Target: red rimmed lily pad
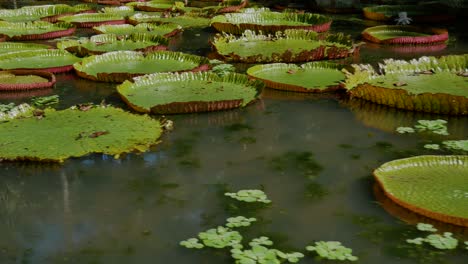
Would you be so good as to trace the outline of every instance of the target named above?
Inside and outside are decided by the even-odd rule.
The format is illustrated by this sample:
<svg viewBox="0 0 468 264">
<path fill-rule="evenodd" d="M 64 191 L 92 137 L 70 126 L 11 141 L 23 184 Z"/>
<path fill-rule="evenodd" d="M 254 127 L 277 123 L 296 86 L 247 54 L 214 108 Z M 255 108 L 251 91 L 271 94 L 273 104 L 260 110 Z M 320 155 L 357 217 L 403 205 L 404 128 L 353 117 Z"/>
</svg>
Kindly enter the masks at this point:
<svg viewBox="0 0 468 264">
<path fill-rule="evenodd" d="M 49 49 L 45 50 L 38 50 L 20 51 L 0 54 L 0 69 L 6 70 L 21 69 L 32 69 L 48 71 L 48 72 L 55 73 L 67 72 L 73 69 L 73 64 L 81 60 L 81 59 L 66 51 L 54 49 Z"/>
<path fill-rule="evenodd" d="M 293 13 L 282 13 L 265 11 L 263 12 L 241 13 L 232 13 L 216 16 L 211 20 L 211 24 L 217 31 L 235 34 L 241 34 L 246 30 L 260 31 L 264 33 L 274 33 L 278 31 L 283 31 L 289 29 L 301 29 L 322 32 L 328 31 L 333 20 L 325 16 L 319 14 L 303 13 L 305 14 Z"/>
<path fill-rule="evenodd" d="M 311 62 L 301 65 L 280 63 L 259 65 L 254 66 L 248 69 L 247 73 L 250 77 L 261 80 L 265 83 L 267 87 L 279 90 L 309 93 L 317 93 L 330 92 L 342 89 L 339 84 L 339 83 L 345 79 L 345 74 L 341 70 L 345 66 L 329 62 Z"/>
<path fill-rule="evenodd" d="M 6 71 L 0 71 L 0 91 L 11 91 L 26 90 L 41 89 L 50 88 L 56 83 L 56 79 L 54 74 L 46 71 L 28 70 L 10 70 Z"/>
<path fill-rule="evenodd" d="M 128 51 L 121 51 L 117 52 L 112 52 L 100 55 L 89 57 L 78 63 L 74 64 L 74 68 L 79 76 L 88 79 L 96 81 L 113 82 L 122 82 L 126 80 L 130 80 L 134 77 L 140 76 L 146 74 L 160 72 L 180 72 L 189 71 L 193 72 L 202 71 L 206 71 L 210 69 L 209 62 L 207 58 L 194 55 L 168 51 L 162 51 L 145 54 L 140 52 Z"/>
<path fill-rule="evenodd" d="M 109 25 L 124 24 L 126 23 L 126 19 L 124 15 L 112 13 L 93 13 L 91 14 L 79 14 L 71 16 L 64 16 L 58 19 L 61 21 L 67 22 L 75 25 L 82 28 L 90 28 L 102 25 Z"/>
<path fill-rule="evenodd" d="M 363 8 L 363 13 L 366 18 L 371 20 L 382 21 L 389 21 L 396 20 L 401 12 L 405 12 L 407 17 L 408 17 L 413 21 L 417 23 L 444 22 L 453 20 L 454 16 L 448 13 L 447 10 L 440 9 L 440 6 L 426 5 L 382 5 L 378 6 L 374 6 L 368 7 Z"/>
<path fill-rule="evenodd" d="M 146 52 L 160 51 L 168 49 L 168 41 L 166 38 L 159 36 L 154 36 L 143 34 L 137 34 L 126 36 L 118 36 L 114 34 L 104 34 L 100 35 L 97 35 L 90 38 L 84 38 L 77 40 L 68 40 L 57 43 L 57 47 L 60 49 L 66 50 L 81 57 L 89 55 L 99 55 L 108 52 L 126 50 L 130 50 Z"/>
<path fill-rule="evenodd" d="M 163 36 L 167 38 L 173 37 L 183 30 L 180 25 L 173 23 L 141 23 L 136 25 L 127 24 L 117 25 L 103 25 L 98 27 L 94 27 L 93 30 L 99 34 L 108 34 L 125 35 L 129 35 L 138 33 L 150 35 L 156 35 Z"/>
<path fill-rule="evenodd" d="M 51 39 L 66 36 L 73 35 L 76 29 L 74 25 L 67 23 L 62 22 L 53 24 L 45 21 L 21 22 L 16 23 L 10 22 L 0 21 L 0 34 L 6 35 L 6 40 L 36 40 Z"/>
<path fill-rule="evenodd" d="M 133 81 L 127 81 L 117 87 L 117 90 L 123 100 L 134 110 L 140 112 L 163 114 L 168 114 L 202 112 L 224 110 L 246 106 L 256 100 L 259 96 L 264 85 L 261 81 L 252 81 L 245 75 L 230 73 L 221 77 L 216 74 L 208 72 L 188 72 L 184 73 L 159 73 L 141 76 L 133 79 Z"/>
<path fill-rule="evenodd" d="M 315 31 L 297 30 L 285 30 L 285 32 L 277 32 L 275 36 L 258 34 L 248 30 L 238 37 L 229 34 L 217 35 L 211 43 L 215 52 L 217 57 L 226 61 L 233 62 L 258 63 L 287 62 L 304 62 L 328 59 L 333 59 L 344 58 L 350 56 L 359 50 L 359 46 L 354 45 L 350 37 L 342 34 L 328 34 L 324 36 L 319 36 Z"/>
<path fill-rule="evenodd" d="M 25 6 L 20 8 L 14 9 L 0 9 L 0 20 L 10 22 L 24 22 L 41 20 L 53 23 L 57 22 L 61 16 L 70 15 L 81 13 L 95 12 L 90 6 L 82 4 L 73 6 L 71 6 L 64 4 L 57 4 L 53 5 L 45 5 Z"/>
<path fill-rule="evenodd" d="M 412 45 L 427 44 L 431 44 L 445 42 L 447 41 L 449 36 L 448 31 L 444 29 L 434 28 L 424 28 L 412 26 L 386 25 L 382 26 L 378 26 L 365 29 L 362 33 L 362 37 L 366 40 L 372 42 L 382 44 L 395 44 L 399 45 L 406 44 Z"/>
</svg>

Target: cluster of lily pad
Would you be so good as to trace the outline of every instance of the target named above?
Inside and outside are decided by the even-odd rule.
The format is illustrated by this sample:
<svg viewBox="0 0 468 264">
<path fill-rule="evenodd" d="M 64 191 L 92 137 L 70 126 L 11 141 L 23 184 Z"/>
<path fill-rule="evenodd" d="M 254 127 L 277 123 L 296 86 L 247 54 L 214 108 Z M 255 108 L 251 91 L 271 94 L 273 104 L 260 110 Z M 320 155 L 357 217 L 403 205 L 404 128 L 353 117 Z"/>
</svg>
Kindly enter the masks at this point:
<svg viewBox="0 0 468 264">
<path fill-rule="evenodd" d="M 436 233 L 438 230 L 430 224 L 418 223 L 417 225 L 417 229 L 424 232 L 428 232 L 432 233 L 424 237 L 419 237 L 412 239 L 406 239 L 407 243 L 418 245 L 423 245 L 424 243 L 429 245 L 437 249 L 442 250 L 451 250 L 457 248 L 459 241 L 455 238 L 451 232 L 445 232 L 441 234 Z M 464 244 L 468 245 L 468 240 L 467 242 Z"/>
<path fill-rule="evenodd" d="M 274 244 L 272 240 L 265 236 L 254 238 L 249 242 L 247 248 L 243 243 L 243 235 L 235 228 L 248 227 L 258 219 L 251 217 L 238 216 L 228 218 L 225 226 L 219 226 L 199 233 L 197 238 L 190 238 L 179 243 L 182 246 L 191 249 L 201 249 L 206 247 L 218 249 L 229 248 L 231 256 L 237 264 L 256 264 L 267 263 L 278 264 L 286 262 L 293 263 L 299 262 L 305 255 L 300 252 L 291 252 L 287 253 L 277 249 L 271 248 Z M 349 261 L 356 261 L 358 258 L 352 255 L 352 250 L 335 241 L 317 241 L 314 246 L 306 246 L 306 251 L 316 252 L 319 257 L 323 259 Z M 244 202 L 271 203 L 271 202 L 263 191 L 259 190 L 241 190 L 235 193 L 225 193 L 225 195 L 234 199 Z"/>
</svg>

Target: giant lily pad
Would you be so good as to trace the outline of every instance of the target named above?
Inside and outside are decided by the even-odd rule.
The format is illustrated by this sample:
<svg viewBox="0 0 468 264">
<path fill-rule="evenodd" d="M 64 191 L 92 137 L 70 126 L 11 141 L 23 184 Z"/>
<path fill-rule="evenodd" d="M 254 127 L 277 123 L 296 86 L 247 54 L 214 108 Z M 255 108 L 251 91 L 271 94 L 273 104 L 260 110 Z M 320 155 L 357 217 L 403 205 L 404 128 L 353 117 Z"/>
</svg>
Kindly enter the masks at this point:
<svg viewBox="0 0 468 264">
<path fill-rule="evenodd" d="M 112 52 L 101 55 L 88 57 L 81 62 L 74 65 L 75 69 L 79 76 L 96 81 L 117 82 L 121 82 L 132 79 L 134 77 L 146 74 L 160 72 L 204 71 L 209 69 L 209 60 L 203 57 L 177 52 L 163 51 L 145 54 L 131 51 L 121 51 L 119 52 Z"/>
<path fill-rule="evenodd" d="M 209 111 L 223 110 L 245 106 L 257 99 L 263 87 L 263 83 L 259 81 L 250 81 L 246 75 L 230 73 L 221 77 L 213 73 L 205 72 L 198 72 L 196 73 L 189 72 L 185 73 L 157 73 L 134 78 L 133 82 L 127 81 L 117 87 L 117 90 L 121 97 L 130 107 L 139 112 L 150 112 L 162 114 L 202 112 Z"/>
<path fill-rule="evenodd" d="M 264 33 L 274 33 L 278 31 L 283 31 L 287 29 L 301 29 L 310 30 L 318 32 L 328 31 L 332 22 L 331 19 L 323 15 L 307 13 L 303 14 L 293 13 L 286 13 L 270 12 L 266 12 L 242 13 L 232 13 L 216 16 L 211 20 L 211 24 L 217 31 L 235 34 L 241 34 L 246 30 L 262 31 Z"/>
<path fill-rule="evenodd" d="M 71 24 L 67 23 L 57 23 L 53 24 L 45 21 L 21 22 L 16 23 L 14 22 L 10 22 L 0 21 L 0 34 L 6 35 L 8 40 L 33 40 L 50 39 L 65 36 L 72 35 L 75 31 L 76 28 Z"/>
<path fill-rule="evenodd" d="M 120 24 L 125 24 L 126 20 L 124 15 L 113 13 L 94 13 L 92 14 L 79 14 L 71 16 L 66 16 L 59 18 L 59 20 L 74 24 L 79 27 L 86 28 L 90 28 L 102 25 L 106 25 L 111 24 L 111 25 Z"/>
<path fill-rule="evenodd" d="M 69 71 L 73 69 L 73 63 L 80 61 L 80 58 L 78 58 L 66 51 L 52 49 L 50 50 L 36 50 L 12 52 L 8 53 L 0 54 L 0 69 L 8 70 L 17 69 L 34 69 L 43 70 L 54 73 L 64 72 Z"/>
<path fill-rule="evenodd" d="M 134 26 L 129 24 L 115 25 L 104 25 L 97 27 L 92 28 L 98 33 L 103 34 L 129 35 L 139 33 L 150 35 L 157 35 L 166 37 L 166 38 L 174 36 L 182 30 L 182 28 L 180 25 L 172 23 L 142 23 Z"/>
<path fill-rule="evenodd" d="M 141 23 L 152 23 L 157 22 L 174 23 L 179 25 L 184 28 L 205 27 L 209 27 L 210 19 L 191 14 L 187 14 L 176 16 L 168 15 L 170 16 L 165 16 L 160 13 L 153 13 L 155 14 L 147 13 L 137 13 L 128 19 L 129 23 L 135 25 Z"/>
<path fill-rule="evenodd" d="M 107 107 L 108 108 L 97 107 L 84 111 L 77 109 L 69 109 L 58 111 L 46 109 L 41 119 L 33 117 L 11 120 L 0 124 L 0 139 L 1 137 L 0 159 L 7 160 L 28 160 L 60 162 L 71 157 L 80 157 L 92 153 L 101 153 L 111 155 L 117 155 L 128 152 L 148 150 L 150 146 L 157 143 L 162 131 L 159 121 L 153 119 L 147 116 L 134 115 L 117 108 Z"/>
<path fill-rule="evenodd" d="M 93 12 L 90 6 L 86 5 L 81 5 L 71 6 L 64 4 L 57 4 L 55 5 L 46 5 L 30 6 L 26 6 L 16 9 L 4 9 L 0 10 L 0 20 L 11 22 L 23 22 L 40 20 L 44 20 L 50 22 L 56 22 L 59 17 L 72 14 L 86 12 Z"/>
<path fill-rule="evenodd" d="M 390 21 L 398 17 L 399 13 L 406 12 L 407 17 L 411 18 L 415 22 L 419 23 L 436 22 L 448 21 L 454 19 L 453 15 L 448 14 L 447 10 L 441 10 L 440 7 L 436 7 L 428 5 L 382 5 L 378 6 L 374 6 L 368 7 L 363 8 L 364 17 L 371 20 L 384 21 Z"/>
<path fill-rule="evenodd" d="M 427 44 L 444 42 L 448 40 L 448 31 L 444 29 L 430 28 L 423 28 L 412 26 L 384 25 L 386 26 L 378 26 L 365 29 L 362 34 L 363 38 L 369 41 L 382 44 Z"/>
<path fill-rule="evenodd" d="M 298 30 L 285 30 L 285 33 L 277 32 L 275 36 L 258 34 L 248 30 L 238 37 L 229 34 L 217 35 L 213 41 L 212 44 L 218 56 L 227 61 L 236 62 L 256 63 L 261 62 L 302 62 L 326 59 L 334 59 L 347 57 L 354 53 L 359 47 L 354 46 L 349 36 L 341 34 L 330 34 L 323 38 L 319 38 L 317 33 L 312 31 Z"/>
<path fill-rule="evenodd" d="M 388 197 L 398 204 L 418 213 L 437 220 L 463 226 L 468 226 L 468 156 L 419 156 L 415 157 L 391 161 L 384 164 L 374 171 L 374 176 Z"/>
<path fill-rule="evenodd" d="M 267 87 L 280 90 L 303 92 L 327 92 L 339 89 L 339 82 L 345 80 L 345 75 L 341 72 L 342 66 L 334 63 L 324 62 L 312 62 L 298 66 L 294 64 L 274 63 L 276 64 L 257 65 L 252 67 L 247 70 L 247 74 L 251 77 L 264 81 Z"/>
<path fill-rule="evenodd" d="M 133 15 L 135 12 L 133 7 L 129 6 L 118 6 L 114 7 L 105 7 L 101 9 L 101 12 L 104 13 L 109 13 L 116 14 L 127 17 Z"/>
<path fill-rule="evenodd" d="M 25 90 L 38 89 L 51 88 L 55 84 L 56 80 L 55 76 L 51 73 L 46 71 L 24 70 L 11 70 L 9 71 L 0 71 L 0 91 L 12 91 Z"/>
<path fill-rule="evenodd" d="M 396 60 L 390 59 L 384 61 L 384 64 L 380 64 L 380 71 L 385 74 L 377 74 L 373 68 L 369 65 L 354 65 L 354 74 L 348 73 L 345 85 L 351 96 L 394 107 L 410 110 L 436 113 L 468 115 L 468 76 L 467 78 L 468 54 L 464 55 L 455 55 L 445 56 L 438 59 L 434 57 L 423 57 L 409 61 Z"/>
<path fill-rule="evenodd" d="M 79 56 L 94 55 L 101 54 L 112 51 L 129 50 L 148 52 L 162 50 L 167 50 L 168 41 L 166 38 L 159 36 L 150 36 L 143 34 L 138 34 L 126 36 L 119 36 L 112 34 L 104 34 L 102 35 L 97 35 L 90 38 L 85 38 L 77 40 L 68 40 L 60 42 L 56 45 L 59 49 L 63 49 L 78 55 Z"/>
<path fill-rule="evenodd" d="M 0 42 L 0 54 L 17 51 L 36 50 L 46 49 L 50 49 L 53 47 L 46 45 L 42 44 L 30 43 L 10 42 Z"/>
<path fill-rule="evenodd" d="M 173 7 L 175 1 L 171 0 L 155 0 L 153 1 L 141 2 L 137 2 L 126 4 L 132 6 L 136 9 L 135 10 L 151 12 L 163 12 Z"/>
</svg>

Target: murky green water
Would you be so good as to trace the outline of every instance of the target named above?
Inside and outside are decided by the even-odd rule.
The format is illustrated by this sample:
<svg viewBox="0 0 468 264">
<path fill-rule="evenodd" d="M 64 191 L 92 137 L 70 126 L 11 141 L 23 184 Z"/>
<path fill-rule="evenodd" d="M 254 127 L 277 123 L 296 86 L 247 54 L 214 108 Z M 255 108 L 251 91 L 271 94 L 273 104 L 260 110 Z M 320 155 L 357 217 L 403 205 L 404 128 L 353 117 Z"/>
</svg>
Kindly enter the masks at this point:
<svg viewBox="0 0 468 264">
<path fill-rule="evenodd" d="M 0 263 L 173 263 L 182 264 L 205 263 L 209 264 L 232 263 L 227 251 L 204 250 L 200 251 L 189 250 L 178 246 L 178 242 L 209 228 L 222 225 L 228 216 L 245 215 L 257 217 L 259 221 L 242 232 L 247 238 L 267 234 L 279 248 L 304 251 L 305 246 L 317 240 L 337 240 L 352 248 L 363 263 L 466 263 L 468 253 L 460 248 L 447 253 L 420 248 L 406 243 L 405 239 L 415 237 L 414 227 L 404 222 L 428 221 L 388 202 L 376 190 L 370 173 L 382 163 L 397 158 L 434 153 L 422 147 L 428 141 L 441 139 L 418 135 L 400 135 L 393 132 L 397 126 L 411 126 L 419 119 L 448 119 L 451 138 L 462 139 L 468 136 L 468 117 L 451 117 L 401 111 L 363 102 L 350 102 L 341 96 L 305 95 L 267 90 L 262 100 L 243 109 L 212 113 L 170 116 L 176 128 L 162 137 L 162 143 L 148 153 L 127 155 L 118 160 L 100 154 L 69 160 L 60 166 L 28 163 L 0 163 Z M 43 94 L 60 94 L 60 109 L 79 103 L 105 101 L 125 108 L 116 94 L 114 85 L 89 81 L 67 74 L 58 76 L 57 87 Z M 265 191 L 273 202 L 271 206 L 256 210 L 247 210 L 223 196 L 225 191 L 235 191 L 243 188 L 259 188 Z M 206 39 L 214 34 L 210 29 L 185 31 L 172 48 L 196 54 L 207 54 L 210 50 Z M 390 48 L 363 47 L 359 57 L 353 58 L 352 62 L 373 63 L 387 57 L 412 58 L 430 53 L 424 52 L 400 53 Z M 453 39 L 445 50 L 430 52 L 435 55 L 468 52 L 468 33 L 462 33 L 462 24 L 450 27 Z M 356 19 L 350 22 L 339 16 L 332 27 L 334 31 L 344 31 L 357 36 L 368 24 Z M 0 102 L 27 100 L 29 95 L 0 94 Z M 468 241 L 468 229 L 437 225 L 444 230 L 449 230 Z M 320 263 L 309 256 L 300 263 Z M 239 70 L 245 69 L 245 65 L 238 65 Z M 81 31 L 84 36 L 91 32 Z"/>
</svg>

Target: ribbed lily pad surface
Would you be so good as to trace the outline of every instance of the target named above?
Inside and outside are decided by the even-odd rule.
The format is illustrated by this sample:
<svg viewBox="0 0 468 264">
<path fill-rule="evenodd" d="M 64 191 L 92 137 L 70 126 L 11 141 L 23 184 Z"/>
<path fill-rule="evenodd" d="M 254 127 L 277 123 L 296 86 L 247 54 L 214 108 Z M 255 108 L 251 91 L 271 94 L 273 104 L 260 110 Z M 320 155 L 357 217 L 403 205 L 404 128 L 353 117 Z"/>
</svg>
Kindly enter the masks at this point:
<svg viewBox="0 0 468 264">
<path fill-rule="evenodd" d="M 68 23 L 55 23 L 55 24 L 44 21 L 22 22 L 12 22 L 0 21 L 0 34 L 6 35 L 8 39 L 19 40 L 28 40 L 45 39 L 49 39 L 73 34 L 75 30 L 74 26 Z"/>
<path fill-rule="evenodd" d="M 138 13 L 128 18 L 131 24 L 148 23 L 161 22 L 178 24 L 184 28 L 204 27 L 208 27 L 210 23 L 210 19 L 193 15 L 188 14 L 172 17 L 165 17 L 160 14 L 162 13 L 157 13 L 153 14 L 149 13 Z"/>
<path fill-rule="evenodd" d="M 319 38 L 316 32 L 301 30 L 287 30 L 283 33 L 278 31 L 275 37 L 268 35 L 257 34 L 247 29 L 240 37 L 227 34 L 223 35 L 219 35 L 211 42 L 217 52 L 225 61 L 254 63 L 263 62 L 301 62 L 319 60 L 328 58 L 331 59 L 347 57 L 355 51 L 352 42 L 349 37 L 341 34 L 331 34 L 324 38 Z"/>
<path fill-rule="evenodd" d="M 339 89 L 339 83 L 345 79 L 345 75 L 341 70 L 342 66 L 333 63 L 325 62 L 312 62 L 298 66 L 295 64 L 288 64 L 280 63 L 260 65 L 253 66 L 246 71 L 248 75 L 254 78 L 264 81 L 268 87 L 280 90 L 294 91 L 299 92 L 325 92 Z"/>
<path fill-rule="evenodd" d="M 0 42 L 0 54 L 11 52 L 19 51 L 36 50 L 49 49 L 53 47 L 46 45 L 42 44 L 30 43 L 10 42 Z"/>
<path fill-rule="evenodd" d="M 188 72 L 186 73 L 158 73 L 134 78 L 133 82 L 127 81 L 117 87 L 117 91 L 125 102 L 136 111 L 142 112 L 165 113 L 181 113 L 200 112 L 220 110 L 235 108 L 245 106 L 256 99 L 264 85 L 259 81 L 250 81 L 246 75 L 236 74 L 232 73 L 221 77 L 213 73 L 205 72 L 198 72 L 196 73 Z"/>
<path fill-rule="evenodd" d="M 0 145 L 0 159 L 13 160 L 62 161 L 71 157 L 80 157 L 92 153 L 99 153 L 114 155 L 135 151 L 147 151 L 151 145 L 156 144 L 162 132 L 159 121 L 153 119 L 147 116 L 131 114 L 120 109 L 109 107 L 105 108 L 98 107 L 85 111 L 69 109 L 58 111 L 46 109 L 43 118 L 39 119 L 35 117 L 11 120 L 0 124 Z"/>
<path fill-rule="evenodd" d="M 105 7 L 101 9 L 101 12 L 105 13 L 109 13 L 116 14 L 123 16 L 130 16 L 134 14 L 134 8 L 130 6 L 118 6 L 114 7 Z"/>
<path fill-rule="evenodd" d="M 81 5 L 71 6 L 63 4 L 58 4 L 54 5 L 46 5 L 30 6 L 26 6 L 16 9 L 0 9 L 0 20 L 12 22 L 22 22 L 33 21 L 43 19 L 49 20 L 51 22 L 55 22 L 55 19 L 51 18 L 57 16 L 67 14 L 71 14 L 79 12 L 87 11 L 91 9 L 91 7 L 87 5 Z"/>
<path fill-rule="evenodd" d="M 22 51 L 0 54 L 0 69 L 44 69 L 53 72 L 59 72 L 64 71 L 71 70 L 73 64 L 81 60 L 82 59 L 78 58 L 66 51 L 51 49 L 53 50 L 42 50 Z"/>
<path fill-rule="evenodd" d="M 211 20 L 211 24 L 217 31 L 235 34 L 240 34 L 246 30 L 262 31 L 264 33 L 273 33 L 277 31 L 282 31 L 288 29 L 303 29 L 312 30 L 318 32 L 323 32 L 329 30 L 331 23 L 331 19 L 323 15 L 307 13 L 303 14 L 293 13 L 283 13 L 264 11 L 266 12 L 240 13 L 232 13 L 216 16 Z"/>
<path fill-rule="evenodd" d="M 369 41 L 377 43 L 386 44 L 408 44 L 412 45 L 419 44 L 425 44 L 438 43 L 447 41 L 449 36 L 447 30 L 443 29 L 429 28 L 423 28 L 412 26 L 384 25 L 386 26 L 378 26 L 365 29 L 362 34 L 363 38 Z"/>
<path fill-rule="evenodd" d="M 451 55 L 442 57 L 438 59 L 434 57 L 423 57 L 409 61 L 395 60 L 389 59 L 380 64 L 380 71 L 386 74 L 377 74 L 373 68 L 369 65 L 355 65 L 354 73 L 347 75 L 345 85 L 351 96 L 394 107 L 410 110 L 438 113 L 468 115 L 468 76 L 467 78 L 468 55 Z"/>
<path fill-rule="evenodd" d="M 0 91 L 18 91 L 50 88 L 56 83 L 56 79 L 54 74 L 45 71 L 31 70 L 10 70 L 6 71 L 0 71 Z"/>
<path fill-rule="evenodd" d="M 124 24 L 126 20 L 124 15 L 113 13 L 92 13 L 90 14 L 80 14 L 69 16 L 64 16 L 58 19 L 61 21 L 64 21 L 70 23 L 75 24 L 79 27 L 92 27 L 101 25 L 106 24 Z"/>
<path fill-rule="evenodd" d="M 424 215 L 441 221 L 464 226 L 468 226 L 468 156 L 418 156 L 415 157 L 397 160 L 386 163 L 374 171 L 374 175 L 388 197 L 397 203 L 411 210 Z"/>
<path fill-rule="evenodd" d="M 167 50 L 168 41 L 166 38 L 159 36 L 153 36 L 142 34 L 137 34 L 125 36 L 120 36 L 113 34 L 103 34 L 101 35 L 97 35 L 90 38 L 84 38 L 77 40 L 68 40 L 57 43 L 57 47 L 60 49 L 66 50 L 81 56 L 100 54 L 111 51 L 130 50 L 143 51 L 147 52 L 159 50 Z"/>
<path fill-rule="evenodd" d="M 6 84 L 24 84 L 41 83 L 48 82 L 49 80 L 40 76 L 34 75 L 16 75 L 8 72 L 0 71 L 0 83 L 1 85 Z"/>
<path fill-rule="evenodd" d="M 178 33 L 182 28 L 180 25 L 172 23 L 163 23 L 165 24 L 157 23 L 142 23 L 134 26 L 129 24 L 115 25 L 105 25 L 94 27 L 95 31 L 101 34 L 129 35 L 138 33 L 150 35 L 157 35 L 161 36 L 168 37 L 172 36 Z"/>
<path fill-rule="evenodd" d="M 169 0 L 155 0 L 157 1 L 139 2 L 135 2 L 127 4 L 135 8 L 135 10 L 145 11 L 152 12 L 162 12 L 169 9 L 173 7 L 175 1 Z"/>
<path fill-rule="evenodd" d="M 94 80 L 114 82 L 122 82 L 133 77 L 146 74 L 160 72 L 170 72 L 189 71 L 196 70 L 201 67 L 208 69 L 209 60 L 203 57 L 177 52 L 163 51 L 145 54 L 139 52 L 125 51 L 112 52 L 101 55 L 93 56 L 83 59 L 83 61 L 74 65 L 76 71 L 82 77 Z"/>
</svg>

